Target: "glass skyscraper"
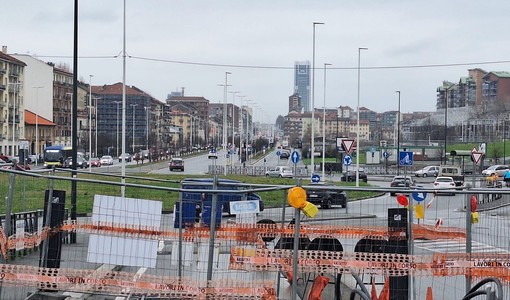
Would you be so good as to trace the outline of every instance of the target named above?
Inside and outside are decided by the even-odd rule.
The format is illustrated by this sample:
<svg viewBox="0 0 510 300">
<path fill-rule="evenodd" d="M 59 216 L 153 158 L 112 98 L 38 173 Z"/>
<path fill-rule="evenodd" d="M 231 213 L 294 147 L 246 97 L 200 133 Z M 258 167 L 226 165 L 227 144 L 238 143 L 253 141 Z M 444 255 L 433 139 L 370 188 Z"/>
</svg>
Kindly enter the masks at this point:
<svg viewBox="0 0 510 300">
<path fill-rule="evenodd" d="M 299 62 L 295 62 L 294 79 L 294 92 L 298 94 L 301 98 L 301 106 L 305 112 L 311 111 L 311 93 L 310 84 L 311 80 L 310 71 L 310 61 L 303 61 Z"/>
</svg>

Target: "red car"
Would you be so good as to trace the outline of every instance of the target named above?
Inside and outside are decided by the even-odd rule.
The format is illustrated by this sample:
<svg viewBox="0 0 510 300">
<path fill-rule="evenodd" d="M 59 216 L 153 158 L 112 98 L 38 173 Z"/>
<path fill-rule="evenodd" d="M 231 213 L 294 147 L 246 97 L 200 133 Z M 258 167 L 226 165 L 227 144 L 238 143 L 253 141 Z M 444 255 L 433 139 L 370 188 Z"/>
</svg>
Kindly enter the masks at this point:
<svg viewBox="0 0 510 300">
<path fill-rule="evenodd" d="M 89 163 L 91 167 L 101 167 L 101 162 L 99 158 L 95 157 L 96 158 L 90 158 L 90 159 Z"/>
</svg>

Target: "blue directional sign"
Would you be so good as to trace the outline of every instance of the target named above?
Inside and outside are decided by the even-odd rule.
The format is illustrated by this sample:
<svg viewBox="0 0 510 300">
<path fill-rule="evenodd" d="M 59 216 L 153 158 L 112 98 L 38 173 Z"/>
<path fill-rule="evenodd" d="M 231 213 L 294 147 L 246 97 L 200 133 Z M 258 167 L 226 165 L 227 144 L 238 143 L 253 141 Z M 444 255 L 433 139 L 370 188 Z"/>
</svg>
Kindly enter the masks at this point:
<svg viewBox="0 0 510 300">
<path fill-rule="evenodd" d="M 298 152 L 297 151 L 293 151 L 291 155 L 291 159 L 294 164 L 297 164 L 299 161 L 300 157 Z"/>
<path fill-rule="evenodd" d="M 280 156 L 281 155 L 281 151 L 279 150 L 277 150 L 276 153 L 277 156 Z"/>
<path fill-rule="evenodd" d="M 350 166 L 352 163 L 352 157 L 349 155 L 345 155 L 343 159 L 343 164 L 347 166 Z"/>
<path fill-rule="evenodd" d="M 421 192 L 415 192 L 413 193 L 412 194 L 413 198 L 417 201 L 419 202 L 424 201 L 427 195 L 427 193 Z"/>
<path fill-rule="evenodd" d="M 409 151 L 400 151 L 399 154 L 399 165 L 402 166 L 413 166 L 413 158 L 414 160 L 413 152 Z"/>
<path fill-rule="evenodd" d="M 316 183 L 320 181 L 320 176 L 317 174 L 312 174 L 311 179 L 312 182 L 315 183 Z"/>
<path fill-rule="evenodd" d="M 390 157 L 389 156 L 389 153 L 386 151 L 383 152 L 383 157 L 386 158 Z"/>
<path fill-rule="evenodd" d="M 210 152 L 212 153 L 216 153 L 217 152 L 216 148 L 211 148 Z"/>
</svg>

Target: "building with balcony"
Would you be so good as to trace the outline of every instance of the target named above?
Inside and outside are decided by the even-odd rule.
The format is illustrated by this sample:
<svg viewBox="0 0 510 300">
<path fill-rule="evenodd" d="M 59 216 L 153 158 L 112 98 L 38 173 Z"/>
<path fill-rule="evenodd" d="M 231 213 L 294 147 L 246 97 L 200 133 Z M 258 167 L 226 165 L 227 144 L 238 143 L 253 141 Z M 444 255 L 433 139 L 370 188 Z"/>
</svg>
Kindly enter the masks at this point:
<svg viewBox="0 0 510 300">
<path fill-rule="evenodd" d="M 18 152 L 20 139 L 24 138 L 24 69 L 26 65 L 24 62 L 12 56 L 7 54 L 7 47 L 3 46 L 0 55 L 0 153 L 12 156 L 17 156 Z"/>
</svg>

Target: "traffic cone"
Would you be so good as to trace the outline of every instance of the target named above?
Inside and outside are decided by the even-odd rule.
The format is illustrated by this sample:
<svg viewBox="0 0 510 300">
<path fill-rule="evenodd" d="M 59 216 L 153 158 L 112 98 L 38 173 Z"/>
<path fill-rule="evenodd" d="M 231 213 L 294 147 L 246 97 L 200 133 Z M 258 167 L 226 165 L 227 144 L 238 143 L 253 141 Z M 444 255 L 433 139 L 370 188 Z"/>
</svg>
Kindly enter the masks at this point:
<svg viewBox="0 0 510 300">
<path fill-rule="evenodd" d="M 429 287 L 428 286 L 426 296 L 426 300 L 433 300 L 433 296 L 432 289 L 433 288 Z"/>
</svg>

